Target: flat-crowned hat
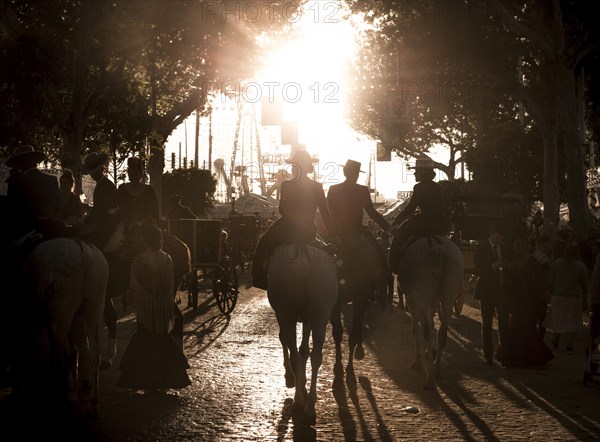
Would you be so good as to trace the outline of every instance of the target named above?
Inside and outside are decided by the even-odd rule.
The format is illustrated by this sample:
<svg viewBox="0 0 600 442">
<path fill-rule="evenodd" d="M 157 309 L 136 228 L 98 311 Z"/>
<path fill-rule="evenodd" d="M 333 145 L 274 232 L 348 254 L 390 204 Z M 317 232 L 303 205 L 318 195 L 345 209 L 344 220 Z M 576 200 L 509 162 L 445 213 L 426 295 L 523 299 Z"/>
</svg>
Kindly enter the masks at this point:
<svg viewBox="0 0 600 442">
<path fill-rule="evenodd" d="M 419 157 L 421 158 L 417 158 L 415 164 L 414 169 L 417 171 L 434 171 L 434 163 L 432 159 L 428 157 Z"/>
<path fill-rule="evenodd" d="M 42 161 L 46 159 L 46 155 L 42 151 L 37 151 L 30 145 L 24 145 L 16 148 L 11 157 L 10 156 L 6 162 L 7 167 L 16 167 L 24 161 L 35 160 L 36 163 L 40 163 Z"/>
<path fill-rule="evenodd" d="M 109 156 L 104 153 L 92 152 L 86 156 L 83 163 L 82 170 L 82 174 L 89 174 L 97 170 L 108 162 Z"/>
<path fill-rule="evenodd" d="M 349 159 L 348 158 L 345 165 L 343 165 L 344 170 L 346 170 L 350 172 L 353 172 L 366 173 L 359 168 L 361 168 L 361 164 L 360 162 Z"/>
<path fill-rule="evenodd" d="M 315 161 L 306 150 L 301 150 L 299 149 L 294 152 L 289 160 L 286 160 L 287 163 L 295 163 L 300 165 L 300 166 L 304 165 L 309 166 L 316 162 Z"/>
</svg>

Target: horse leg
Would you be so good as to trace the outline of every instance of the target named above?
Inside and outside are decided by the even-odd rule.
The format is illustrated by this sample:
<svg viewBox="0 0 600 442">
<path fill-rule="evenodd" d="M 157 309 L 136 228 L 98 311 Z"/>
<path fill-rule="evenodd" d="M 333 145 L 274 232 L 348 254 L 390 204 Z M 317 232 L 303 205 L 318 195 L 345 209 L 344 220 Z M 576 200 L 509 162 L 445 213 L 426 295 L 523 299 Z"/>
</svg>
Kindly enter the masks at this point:
<svg viewBox="0 0 600 442">
<path fill-rule="evenodd" d="M 330 322 L 332 326 L 332 335 L 335 343 L 336 355 L 336 364 L 341 363 L 342 357 L 342 351 L 341 347 L 343 335 L 343 328 L 341 318 L 341 303 L 339 299 L 338 299 L 333 308 L 330 317 Z"/>
<path fill-rule="evenodd" d="M 325 339 L 326 328 L 322 325 L 319 325 L 312 328 L 313 338 L 313 347 L 310 354 L 311 362 L 311 380 L 310 391 L 308 397 L 308 403 L 305 412 L 303 422 L 305 425 L 312 426 L 316 424 L 316 411 L 317 393 L 318 373 L 322 363 L 322 351 Z"/>
<path fill-rule="evenodd" d="M 75 384 L 75 388 L 78 393 L 75 399 L 75 415 L 78 417 L 85 417 L 90 409 L 92 387 L 91 376 L 91 366 L 87 327 L 83 313 L 78 312 L 73 319 L 71 330 L 71 335 L 76 353 Z"/>
<path fill-rule="evenodd" d="M 59 406 L 66 406 L 70 408 L 77 398 L 76 369 L 76 356 L 73 351 L 73 347 L 69 337 L 69 329 L 63 325 L 61 321 L 52 320 L 49 327 L 50 333 L 49 340 L 51 355 L 51 373 L 56 383 L 51 387 L 57 394 L 57 398 L 59 401 Z"/>
<path fill-rule="evenodd" d="M 302 359 L 298 350 L 296 340 L 296 323 L 292 322 L 283 328 L 282 332 L 285 345 L 289 351 L 289 362 L 294 380 L 295 390 L 294 402 L 293 409 L 297 411 L 304 410 L 306 401 L 306 392 L 305 377 L 301 373 L 303 366 Z"/>
<path fill-rule="evenodd" d="M 359 294 L 359 296 L 355 297 L 353 301 L 353 318 L 352 329 L 349 338 L 349 358 L 347 367 L 348 371 L 353 371 L 353 361 L 355 356 L 358 361 L 364 359 L 363 336 L 363 330 L 365 313 L 368 301 L 367 297 Z M 360 293 L 364 293 L 361 289 Z"/>
<path fill-rule="evenodd" d="M 425 339 L 427 351 L 426 352 L 426 379 L 424 387 L 426 389 L 435 389 L 434 370 L 434 358 L 436 358 L 436 337 L 433 319 L 433 312 L 427 311 L 421 318 L 424 339 Z"/>
<path fill-rule="evenodd" d="M 80 403 L 80 407 L 82 415 L 88 417 L 94 417 L 99 415 L 99 371 L 101 355 L 100 334 L 100 326 L 104 302 L 104 293 L 101 286 L 94 288 L 99 291 L 93 296 L 87 297 L 81 313 L 76 316 L 80 316 L 81 326 L 76 336 L 78 336 L 79 360 L 78 370 L 79 383 L 81 390 Z"/>
<path fill-rule="evenodd" d="M 412 328 L 415 350 L 415 358 L 413 363 L 411 366 L 412 369 L 422 369 L 421 354 L 420 342 L 421 338 L 421 325 L 418 318 L 416 314 L 416 309 L 413 301 L 407 298 L 406 306 L 410 311 L 411 318 L 412 322 Z"/>
<path fill-rule="evenodd" d="M 443 350 L 447 341 L 447 330 L 453 310 L 456 306 L 457 298 L 463 293 L 464 283 L 463 270 L 459 268 L 453 278 L 446 276 L 442 288 L 442 300 L 440 304 L 440 327 L 437 336 L 438 351 L 435 360 L 435 375 L 437 379 L 441 378 L 441 362 Z"/>
<path fill-rule="evenodd" d="M 293 388 L 295 385 L 294 373 L 293 372 L 290 360 L 290 351 L 286 342 L 283 331 L 280 331 L 279 336 L 280 341 L 282 346 L 283 354 L 283 359 L 284 359 L 283 363 L 285 371 L 285 380 L 287 388 Z"/>
<path fill-rule="evenodd" d="M 306 385 L 306 364 L 309 357 L 309 341 L 311 333 L 311 328 L 309 322 L 303 322 L 302 331 L 302 337 L 301 344 L 299 348 L 299 351 L 302 363 L 302 369 L 301 373 L 303 385 Z"/>
</svg>

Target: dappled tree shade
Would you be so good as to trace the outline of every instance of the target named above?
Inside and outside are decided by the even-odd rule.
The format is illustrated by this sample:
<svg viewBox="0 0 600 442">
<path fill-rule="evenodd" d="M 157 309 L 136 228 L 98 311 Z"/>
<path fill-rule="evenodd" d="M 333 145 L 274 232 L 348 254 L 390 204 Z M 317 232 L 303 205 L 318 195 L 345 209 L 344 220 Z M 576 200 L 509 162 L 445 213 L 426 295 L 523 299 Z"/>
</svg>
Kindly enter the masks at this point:
<svg viewBox="0 0 600 442">
<path fill-rule="evenodd" d="M 584 92 L 579 85 L 591 87 L 587 92 L 588 99 L 593 97 L 593 80 L 579 82 L 584 70 L 598 70 L 593 63 L 600 45 L 591 2 L 515 0 L 408 2 L 397 0 L 345 0 L 354 12 L 362 14 L 371 26 L 365 33 L 365 43 L 356 66 L 354 99 L 351 118 L 356 128 L 380 139 L 391 148 L 412 156 L 427 151 L 435 144 L 447 145 L 451 151 L 450 166 L 470 156 L 476 181 L 494 175 L 489 181 L 524 179 L 522 186 L 529 198 L 541 198 L 544 203 L 544 230 L 554 235 L 558 227 L 558 210 L 562 195 L 559 189 L 566 175 L 569 184 L 564 195 L 569 205 L 571 222 L 576 234 L 583 236 L 592 220 L 587 204 L 585 166 L 580 128 L 578 100 Z M 517 172 L 498 172 L 498 162 L 518 168 L 523 164 L 536 164 L 532 179 L 526 179 Z M 596 127 L 597 107 L 588 102 L 586 114 L 590 130 Z M 489 186 L 490 182 L 483 183 L 489 190 L 502 191 L 505 186 Z M 515 151 L 498 149 L 500 144 L 513 147 Z M 390 101 L 400 101 L 395 113 Z M 536 174 L 543 163 L 542 176 Z M 460 157 L 452 153 L 460 148 Z"/>
<path fill-rule="evenodd" d="M 42 0 L 7 0 L 0 5 L 0 87 L 4 106 L 0 113 L 0 142 L 4 148 L 35 140 L 40 147 L 51 143 L 36 138 L 47 134 L 54 146 L 59 139 L 58 158 L 62 166 L 71 168 L 80 183 L 80 159 L 88 150 L 101 150 L 111 153 L 117 165 L 133 152 L 149 150 L 151 183 L 159 190 L 164 142 L 174 129 L 195 110 L 202 110 L 208 95 L 215 92 L 223 82 L 243 81 L 252 75 L 258 50 L 257 35 L 267 31 L 275 31 L 291 23 L 282 17 L 283 7 L 279 2 L 252 2 L 270 12 L 258 21 L 224 14 L 226 1 L 208 2 L 212 12 L 208 13 L 206 2 L 182 1 L 114 2 L 106 0 L 59 0 L 50 2 Z"/>
</svg>

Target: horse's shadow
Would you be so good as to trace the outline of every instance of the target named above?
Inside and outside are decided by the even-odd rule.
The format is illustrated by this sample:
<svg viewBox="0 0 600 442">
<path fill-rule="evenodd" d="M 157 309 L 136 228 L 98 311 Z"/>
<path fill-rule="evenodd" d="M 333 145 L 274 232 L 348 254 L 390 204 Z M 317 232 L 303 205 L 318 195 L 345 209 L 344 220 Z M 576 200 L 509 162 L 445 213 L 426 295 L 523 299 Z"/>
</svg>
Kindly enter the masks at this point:
<svg viewBox="0 0 600 442">
<path fill-rule="evenodd" d="M 391 441 L 392 438 L 380 412 L 370 381 L 366 376 L 359 376 L 357 380 L 354 370 L 348 370 L 344 373 L 344 368 L 340 357 L 338 357 L 334 366 L 333 395 L 338 407 L 338 415 L 341 422 L 345 440 L 357 440 L 357 427 L 350 409 L 350 402 L 351 402 L 359 422 L 362 436 L 366 440 L 374 440 Z M 369 427 L 364 417 L 363 407 L 359 398 L 359 385 L 365 394 L 373 412 L 376 417 L 378 433 L 377 438 L 370 434 Z"/>
<path fill-rule="evenodd" d="M 290 427 L 290 421 L 292 424 L 292 441 L 316 441 L 317 439 L 315 427 L 306 426 L 303 422 L 303 416 L 301 412 L 295 411 L 293 409 L 293 398 L 287 398 L 284 402 L 281 413 L 281 417 L 277 425 L 277 433 L 278 435 L 277 440 L 283 440 L 285 439 Z"/>
</svg>

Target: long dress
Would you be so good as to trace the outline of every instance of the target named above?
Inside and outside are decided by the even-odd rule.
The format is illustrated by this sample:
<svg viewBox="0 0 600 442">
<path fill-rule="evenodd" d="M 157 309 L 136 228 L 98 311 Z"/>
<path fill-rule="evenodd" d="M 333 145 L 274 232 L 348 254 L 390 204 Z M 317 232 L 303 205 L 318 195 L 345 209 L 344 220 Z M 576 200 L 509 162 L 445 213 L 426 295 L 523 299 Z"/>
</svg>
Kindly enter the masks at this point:
<svg viewBox="0 0 600 442">
<path fill-rule="evenodd" d="M 579 260 L 575 260 L 568 262 L 563 256 L 554 261 L 551 267 L 550 275 L 553 293 L 551 300 L 552 328 L 554 333 L 559 334 L 573 332 L 580 333 L 582 325 L 582 303 L 585 289 L 588 278 L 588 273 L 587 268 L 583 262 Z"/>
<path fill-rule="evenodd" d="M 118 382 L 118 387 L 134 389 L 177 389 L 187 387 L 191 382 L 186 371 L 189 367 L 186 356 L 170 335 L 173 328 L 174 315 L 173 304 L 173 264 L 169 255 L 161 251 L 147 250 L 133 260 L 131 280 L 131 291 L 134 297 L 137 319 L 137 330 L 132 337 L 123 356 L 120 366 L 121 376 Z"/>
<path fill-rule="evenodd" d="M 535 258 L 531 257 L 524 267 L 513 267 L 510 272 L 510 289 L 511 311 L 509 323 L 509 339 L 508 352 L 504 361 L 507 365 L 519 367 L 540 366 L 545 364 L 554 358 L 552 351 L 546 346 L 538 332 L 537 327 L 538 314 L 540 302 L 545 296 L 545 276 L 541 267 Z"/>
</svg>

